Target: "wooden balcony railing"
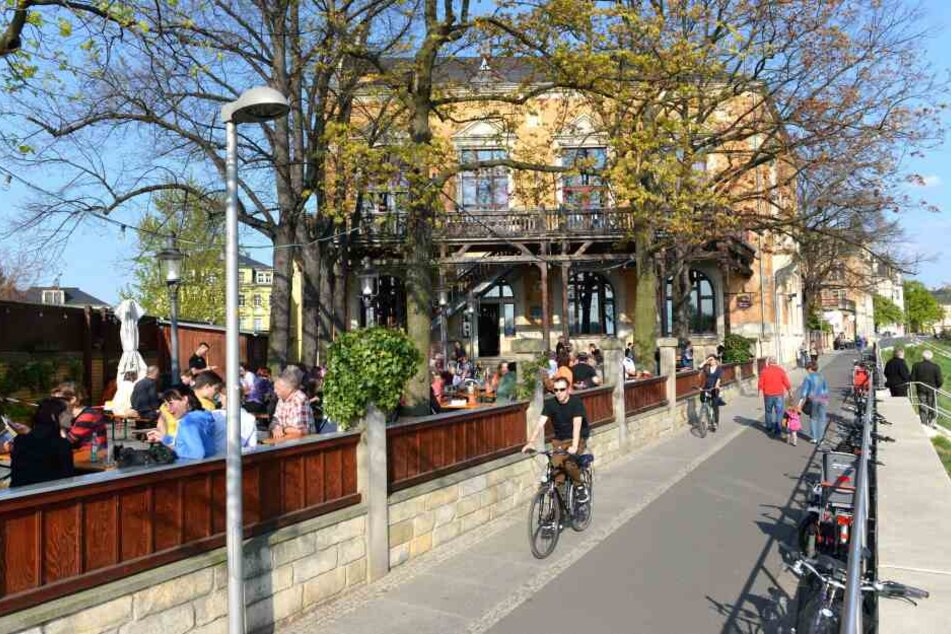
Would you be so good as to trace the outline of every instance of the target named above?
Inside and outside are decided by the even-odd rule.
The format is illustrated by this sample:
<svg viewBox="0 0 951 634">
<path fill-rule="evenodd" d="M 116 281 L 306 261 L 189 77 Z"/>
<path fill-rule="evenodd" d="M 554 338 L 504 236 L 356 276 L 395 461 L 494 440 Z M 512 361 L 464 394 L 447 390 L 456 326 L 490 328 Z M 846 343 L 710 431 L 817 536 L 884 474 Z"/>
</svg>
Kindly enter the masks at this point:
<svg viewBox="0 0 951 634">
<path fill-rule="evenodd" d="M 397 491 L 484 462 L 517 452 L 525 444 L 527 402 L 441 414 L 387 428 L 388 476 L 390 492 Z"/>
<path fill-rule="evenodd" d="M 666 390 L 667 376 L 657 377 L 626 382 L 624 395 L 625 407 L 625 415 L 629 417 L 653 409 L 667 405 Z"/>
<path fill-rule="evenodd" d="M 154 468 L 138 468 L 126 473 L 115 471 L 6 492 L 0 499 L 0 616 L 216 548 L 225 544 L 225 461 L 219 458 Z M 356 456 L 359 434 L 343 434 L 327 438 L 309 439 L 261 449 L 243 456 L 243 504 L 245 536 L 260 534 L 359 502 Z"/>
<path fill-rule="evenodd" d="M 434 233 L 436 240 L 458 241 L 480 239 L 515 238 L 616 237 L 630 234 L 633 229 L 633 217 L 629 211 L 605 208 L 590 209 L 512 210 L 462 210 L 448 211 L 437 217 Z M 356 236 L 356 240 L 375 241 L 389 241 L 401 239 L 405 236 L 406 226 L 405 214 L 397 212 L 385 214 L 368 214 Z"/>
</svg>

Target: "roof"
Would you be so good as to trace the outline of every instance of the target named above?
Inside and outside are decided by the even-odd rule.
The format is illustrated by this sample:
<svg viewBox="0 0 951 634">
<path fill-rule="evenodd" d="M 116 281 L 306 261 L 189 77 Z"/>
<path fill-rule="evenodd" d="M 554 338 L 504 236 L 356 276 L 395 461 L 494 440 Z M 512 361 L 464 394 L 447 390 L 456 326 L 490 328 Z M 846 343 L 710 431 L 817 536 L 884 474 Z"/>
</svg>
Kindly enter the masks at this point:
<svg viewBox="0 0 951 634">
<path fill-rule="evenodd" d="M 437 60 L 434 69 L 434 80 L 438 83 L 452 83 L 465 85 L 483 83 L 522 84 L 540 80 L 545 76 L 537 66 L 537 61 L 527 57 L 509 57 L 489 58 L 474 56 L 472 57 L 442 57 Z M 389 73 L 405 67 L 406 72 L 412 71 L 413 63 L 412 58 L 396 57 L 382 59 L 382 64 Z"/>
<path fill-rule="evenodd" d="M 238 259 L 239 268 L 250 268 L 264 270 L 271 270 L 273 266 L 259 262 L 249 257 L 239 254 Z"/>
<path fill-rule="evenodd" d="M 89 294 L 76 287 L 65 287 L 50 286 L 46 287 L 29 287 L 24 293 L 24 302 L 42 304 L 42 295 L 43 291 L 52 290 L 60 290 L 64 292 L 65 306 L 85 306 L 87 305 L 96 307 L 105 306 L 112 306 L 109 302 L 104 301 Z"/>
</svg>

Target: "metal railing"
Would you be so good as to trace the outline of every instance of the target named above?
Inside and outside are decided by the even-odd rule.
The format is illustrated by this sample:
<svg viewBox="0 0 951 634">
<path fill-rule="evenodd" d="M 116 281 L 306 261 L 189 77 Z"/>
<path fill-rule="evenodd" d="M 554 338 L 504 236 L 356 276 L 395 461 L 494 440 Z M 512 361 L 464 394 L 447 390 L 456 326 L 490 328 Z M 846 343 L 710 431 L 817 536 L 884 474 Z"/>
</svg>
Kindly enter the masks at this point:
<svg viewBox="0 0 951 634">
<path fill-rule="evenodd" d="M 951 400 L 951 393 L 921 382 L 910 382 L 906 384 L 909 389 L 908 395 L 911 403 L 918 413 L 923 423 L 937 429 L 937 421 L 941 421 L 944 427 L 951 428 L 951 410 L 941 407 L 941 397 Z M 933 404 L 925 402 L 930 399 L 922 399 L 921 395 L 930 392 Z M 921 417 L 922 410 L 932 413 L 934 417 Z"/>
<path fill-rule="evenodd" d="M 858 459 L 858 472 L 855 483 L 855 507 L 853 515 L 852 532 L 848 554 L 846 584 L 840 634 L 861 634 L 863 630 L 863 607 L 862 588 L 866 549 L 868 544 L 869 494 L 869 475 L 871 436 L 875 405 L 875 390 L 872 386 L 866 396 L 866 405 L 863 412 L 861 453 Z M 876 346 L 875 356 L 876 364 L 876 379 L 880 376 L 881 363 Z M 875 380 L 873 386 L 879 381 Z"/>
</svg>

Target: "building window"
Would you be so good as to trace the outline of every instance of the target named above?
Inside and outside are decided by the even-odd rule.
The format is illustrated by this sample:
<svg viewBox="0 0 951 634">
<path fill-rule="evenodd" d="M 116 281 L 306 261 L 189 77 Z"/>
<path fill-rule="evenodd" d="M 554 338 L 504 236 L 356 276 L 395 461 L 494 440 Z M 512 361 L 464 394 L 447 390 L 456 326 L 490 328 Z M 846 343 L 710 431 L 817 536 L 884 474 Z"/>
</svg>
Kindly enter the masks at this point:
<svg viewBox="0 0 951 634">
<path fill-rule="evenodd" d="M 62 290 L 42 290 L 41 303 L 49 305 L 65 305 L 65 292 Z"/>
<path fill-rule="evenodd" d="M 689 274 L 689 296 L 687 309 L 689 322 L 689 332 L 697 334 L 716 333 L 716 304 L 713 286 L 708 277 L 698 270 L 691 270 Z M 672 280 L 668 278 L 666 286 L 666 312 L 667 316 L 666 333 L 673 332 Z"/>
<path fill-rule="evenodd" d="M 269 285 L 272 283 L 272 271 L 257 271 L 256 276 L 256 284 Z"/>
<path fill-rule="evenodd" d="M 256 309 L 257 308 L 262 306 L 262 300 L 261 295 L 257 294 L 253 294 L 253 305 Z"/>
<path fill-rule="evenodd" d="M 377 291 L 375 295 L 361 297 L 360 326 L 365 327 L 372 325 L 384 326 L 390 328 L 404 328 L 406 324 L 406 299 L 404 283 L 401 279 L 387 275 L 380 275 L 377 282 Z"/>
<path fill-rule="evenodd" d="M 570 322 L 570 333 L 577 335 L 615 335 L 615 299 L 613 287 L 602 275 L 592 272 L 579 272 L 570 277 L 568 289 L 568 298 Z"/>
<path fill-rule="evenodd" d="M 483 304 L 496 303 L 500 304 L 500 310 L 503 327 L 502 334 L 507 337 L 512 337 L 516 335 L 515 318 L 515 302 L 513 288 L 504 280 L 500 280 L 481 296 L 480 301 Z"/>
<path fill-rule="evenodd" d="M 238 299 L 238 303 L 239 307 L 244 307 L 245 305 L 245 297 L 243 294 L 239 294 Z"/>
<path fill-rule="evenodd" d="M 563 165 L 567 167 L 577 167 L 582 173 L 564 176 L 562 186 L 563 202 L 565 206 L 576 208 L 600 208 L 605 206 L 606 190 L 602 176 L 583 172 L 587 171 L 604 169 L 606 162 L 606 148 L 600 147 L 593 148 L 567 148 L 563 155 Z"/>
<path fill-rule="evenodd" d="M 458 177 L 460 184 L 460 202 L 463 207 L 470 209 L 503 210 L 509 207 L 509 177 L 507 168 L 499 166 L 460 172 Z M 460 162 L 464 164 L 503 159 L 507 158 L 507 152 L 502 149 L 467 149 L 460 152 Z"/>
<path fill-rule="evenodd" d="M 259 317 L 255 317 L 253 321 L 253 331 L 258 332 L 263 330 L 263 318 Z"/>
</svg>

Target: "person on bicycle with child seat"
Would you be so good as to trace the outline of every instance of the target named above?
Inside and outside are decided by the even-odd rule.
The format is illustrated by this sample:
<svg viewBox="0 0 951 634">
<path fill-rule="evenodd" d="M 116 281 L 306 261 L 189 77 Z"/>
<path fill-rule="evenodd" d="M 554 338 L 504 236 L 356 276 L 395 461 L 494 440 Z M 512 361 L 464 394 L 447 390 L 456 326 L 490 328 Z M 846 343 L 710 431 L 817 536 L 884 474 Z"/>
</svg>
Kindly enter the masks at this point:
<svg viewBox="0 0 951 634">
<path fill-rule="evenodd" d="M 585 448 L 585 444 L 589 434 L 589 425 L 584 405 L 579 397 L 568 393 L 569 383 L 565 377 L 556 377 L 553 382 L 555 399 L 546 399 L 537 425 L 522 450 L 527 453 L 533 450 L 539 434 L 543 434 L 547 421 L 552 420 L 554 431 L 551 461 L 558 473 L 555 481 L 560 485 L 564 480 L 564 473 L 568 474 L 574 484 L 578 486 L 582 482 L 580 469 L 573 456 L 580 454 Z M 556 453 L 559 449 L 568 453 Z"/>
</svg>

